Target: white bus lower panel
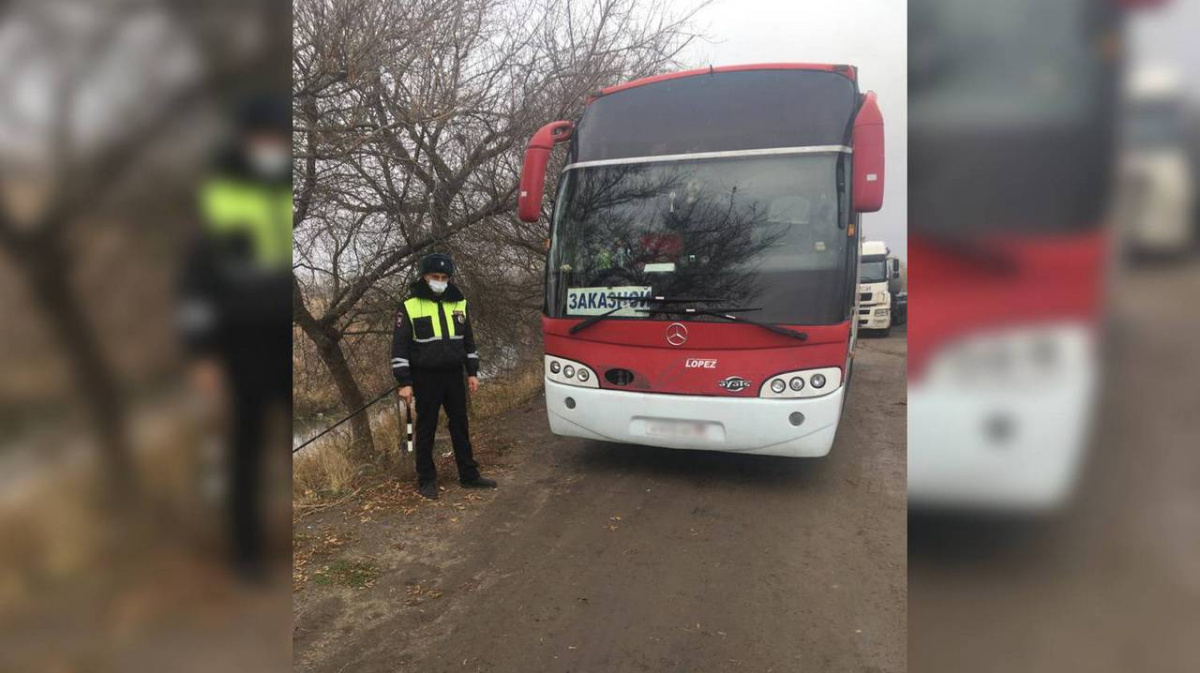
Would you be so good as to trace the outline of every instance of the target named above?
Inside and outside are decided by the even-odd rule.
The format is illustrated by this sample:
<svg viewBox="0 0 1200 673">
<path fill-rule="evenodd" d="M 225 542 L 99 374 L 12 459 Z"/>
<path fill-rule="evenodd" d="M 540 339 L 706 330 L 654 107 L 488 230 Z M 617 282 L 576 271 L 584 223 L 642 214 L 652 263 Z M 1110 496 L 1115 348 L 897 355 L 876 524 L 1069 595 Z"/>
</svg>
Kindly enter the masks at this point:
<svg viewBox="0 0 1200 673">
<path fill-rule="evenodd" d="M 828 454 L 834 442 L 844 396 L 844 386 L 822 397 L 789 400 L 653 394 L 617 390 L 582 388 L 545 380 L 550 427 L 556 435 L 669 448 L 694 449 L 792 457 L 822 457 Z"/>
<path fill-rule="evenodd" d="M 908 421 L 908 490 L 910 507 L 918 509 L 1049 512 L 1066 503 L 1076 484 L 1088 442 L 1093 392 L 1091 377 L 1083 376 L 1070 380 L 1057 380 L 1036 390 L 983 392 L 958 390 L 952 386 L 909 384 L 907 401 Z"/>
</svg>

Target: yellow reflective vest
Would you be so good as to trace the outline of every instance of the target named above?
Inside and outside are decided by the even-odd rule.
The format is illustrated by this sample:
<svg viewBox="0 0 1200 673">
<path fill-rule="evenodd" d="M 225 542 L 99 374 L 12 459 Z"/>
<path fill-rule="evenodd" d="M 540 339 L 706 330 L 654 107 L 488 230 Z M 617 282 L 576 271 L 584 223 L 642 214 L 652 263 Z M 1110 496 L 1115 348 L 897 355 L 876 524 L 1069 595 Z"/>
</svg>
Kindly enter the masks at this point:
<svg viewBox="0 0 1200 673">
<path fill-rule="evenodd" d="M 467 302 L 465 298 L 455 302 L 445 301 L 440 302 L 419 297 L 412 297 L 404 302 L 405 312 L 413 325 L 413 341 L 417 343 L 427 343 L 447 338 L 442 329 L 442 321 L 439 315 L 439 303 L 443 308 L 449 332 L 448 339 L 459 340 L 464 339 L 466 330 Z"/>
<path fill-rule="evenodd" d="M 290 185 L 272 186 L 253 181 L 222 177 L 212 179 L 201 190 L 200 205 L 207 232 L 212 236 L 219 238 L 236 235 L 244 235 L 249 239 L 256 262 L 269 269 L 280 270 L 290 268 L 292 256 L 292 193 Z"/>
<path fill-rule="evenodd" d="M 391 366 L 397 381 L 402 385 L 410 385 L 413 369 L 457 370 L 459 376 L 465 366 L 468 375 L 477 375 L 480 362 L 469 317 L 467 302 L 458 288 L 451 283 L 444 295 L 434 296 L 423 281 L 418 281 L 412 286 L 413 296 L 405 301 L 396 318 L 393 340 Z"/>
</svg>

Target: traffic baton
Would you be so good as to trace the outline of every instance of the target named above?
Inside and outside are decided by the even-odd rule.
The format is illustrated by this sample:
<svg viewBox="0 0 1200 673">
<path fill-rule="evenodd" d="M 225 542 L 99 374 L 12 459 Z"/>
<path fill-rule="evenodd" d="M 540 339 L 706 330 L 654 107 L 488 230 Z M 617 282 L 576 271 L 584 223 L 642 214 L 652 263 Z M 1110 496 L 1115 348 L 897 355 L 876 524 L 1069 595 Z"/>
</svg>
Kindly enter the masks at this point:
<svg viewBox="0 0 1200 673">
<path fill-rule="evenodd" d="M 405 400 L 406 434 L 406 449 L 408 453 L 412 453 L 414 449 L 414 428 L 413 419 L 414 411 L 412 402 Z"/>
</svg>

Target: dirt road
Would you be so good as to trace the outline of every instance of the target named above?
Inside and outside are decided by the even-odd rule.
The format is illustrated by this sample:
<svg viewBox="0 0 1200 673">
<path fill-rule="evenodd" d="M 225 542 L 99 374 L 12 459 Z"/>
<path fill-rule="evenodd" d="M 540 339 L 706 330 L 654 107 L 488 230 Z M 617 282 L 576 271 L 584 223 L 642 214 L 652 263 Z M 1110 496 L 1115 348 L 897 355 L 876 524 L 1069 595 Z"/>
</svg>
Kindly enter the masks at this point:
<svg viewBox="0 0 1200 673">
<path fill-rule="evenodd" d="M 828 459 L 803 461 L 610 445 L 551 436 L 540 400 L 488 424 L 485 442 L 504 447 L 491 471 L 502 479 L 502 489 L 480 497 L 466 492 L 444 476 L 444 496 L 430 507 L 405 499 L 402 506 L 321 512 L 296 525 L 301 541 L 314 554 L 309 573 L 326 579 L 301 581 L 296 595 L 295 670 L 319 672 L 472 671 L 526 672 L 885 671 L 905 671 L 906 632 L 904 331 L 898 329 L 889 339 L 862 339 L 842 427 Z M 318 543 L 336 537 L 332 550 Z"/>
</svg>

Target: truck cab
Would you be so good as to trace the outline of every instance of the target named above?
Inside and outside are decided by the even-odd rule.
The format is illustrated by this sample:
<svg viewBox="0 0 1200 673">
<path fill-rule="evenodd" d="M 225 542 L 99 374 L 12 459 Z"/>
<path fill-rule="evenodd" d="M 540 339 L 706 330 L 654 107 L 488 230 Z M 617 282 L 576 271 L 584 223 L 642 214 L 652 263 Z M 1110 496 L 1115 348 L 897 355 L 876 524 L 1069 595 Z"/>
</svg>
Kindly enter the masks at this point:
<svg viewBox="0 0 1200 673">
<path fill-rule="evenodd" d="M 864 241 L 861 248 L 858 307 L 858 329 L 873 330 L 885 336 L 890 334 L 892 323 L 892 289 L 894 280 L 899 281 L 898 261 L 891 257 L 886 243 L 882 241 Z"/>
<path fill-rule="evenodd" d="M 1185 88 L 1180 74 L 1169 68 L 1145 66 L 1133 73 L 1127 91 L 1125 106 L 1125 129 L 1120 164 L 1120 186 L 1118 207 L 1124 229 L 1124 242 L 1129 252 L 1146 255 L 1175 255 L 1189 252 L 1195 244 L 1194 206 L 1195 202 L 1193 169 L 1189 155 Z"/>
</svg>

